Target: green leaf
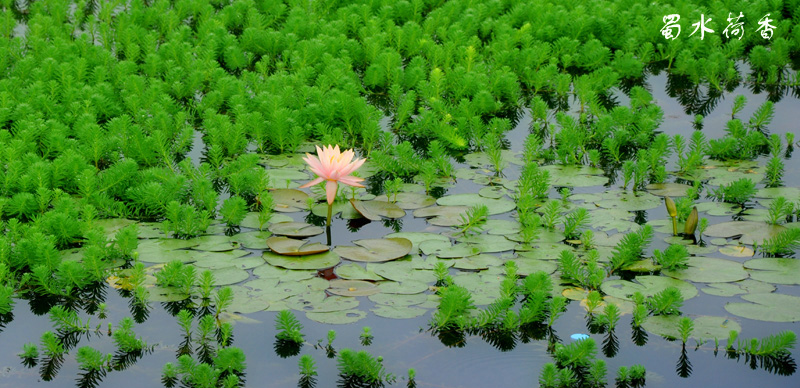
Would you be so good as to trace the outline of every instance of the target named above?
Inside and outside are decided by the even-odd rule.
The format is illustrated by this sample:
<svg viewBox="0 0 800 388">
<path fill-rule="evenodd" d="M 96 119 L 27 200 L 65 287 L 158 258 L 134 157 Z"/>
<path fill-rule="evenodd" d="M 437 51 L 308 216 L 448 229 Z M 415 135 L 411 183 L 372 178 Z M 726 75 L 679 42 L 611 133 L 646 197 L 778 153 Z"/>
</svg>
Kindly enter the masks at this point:
<svg viewBox="0 0 800 388">
<path fill-rule="evenodd" d="M 304 256 L 287 256 L 281 255 L 271 252 L 264 252 L 261 256 L 271 265 L 290 269 L 312 269 L 316 270 L 325 269 L 333 267 L 339 263 L 340 259 L 339 255 L 331 251 L 323 253 Z"/>
<path fill-rule="evenodd" d="M 762 294 L 751 294 L 743 295 L 742 299 L 754 303 L 746 303 L 730 302 L 725 305 L 725 309 L 729 312 L 738 316 L 755 320 L 773 322 L 791 322 L 800 321 L 800 297 L 781 294 L 769 293 Z"/>
<path fill-rule="evenodd" d="M 307 312 L 306 315 L 308 319 L 321 323 L 328 324 L 352 324 L 366 317 L 367 313 L 363 311 L 355 309 L 350 310 L 329 312 Z"/>
<path fill-rule="evenodd" d="M 738 281 L 748 277 L 748 273 L 743 268 L 741 263 L 730 260 L 716 258 L 702 257 L 688 257 L 688 268 L 679 270 L 663 270 L 662 274 L 675 278 L 694 282 L 707 283 L 724 283 Z"/>
<path fill-rule="evenodd" d="M 270 249 L 274 252 L 282 255 L 295 256 L 303 256 L 316 254 L 328 251 L 329 247 L 326 245 L 320 243 L 294 239 L 282 236 L 273 236 L 266 241 Z"/>
<path fill-rule="evenodd" d="M 601 285 L 601 289 L 605 294 L 622 299 L 631 300 L 631 296 L 636 292 L 640 292 L 646 297 L 652 296 L 660 292 L 669 287 L 676 287 L 681 293 L 684 300 L 687 300 L 697 296 L 698 292 L 694 285 L 685 281 L 675 279 L 661 276 L 651 276 L 636 276 L 635 281 L 619 280 L 610 280 L 605 282 Z"/>
<path fill-rule="evenodd" d="M 373 283 L 365 281 L 355 280 L 346 280 L 337 279 L 329 281 L 330 287 L 327 292 L 342 296 L 366 296 L 376 294 L 380 292 L 380 289 Z"/>
<path fill-rule="evenodd" d="M 324 233 L 324 228 L 301 222 L 281 222 L 272 224 L 269 227 L 269 231 L 276 235 L 280 235 L 292 237 L 308 237 L 318 235 Z"/>
<path fill-rule="evenodd" d="M 707 340 L 716 339 L 723 340 L 728 338 L 730 331 L 741 332 L 742 328 L 737 322 L 726 317 L 706 316 L 699 316 L 693 320 L 694 327 L 690 337 L 699 340 Z M 643 323 L 642 327 L 649 332 L 659 335 L 663 337 L 681 339 L 678 329 L 678 323 L 683 317 L 675 315 L 658 315 L 649 317 Z"/>
<path fill-rule="evenodd" d="M 360 201 L 351 199 L 350 202 L 357 212 L 361 214 L 364 217 L 373 221 L 380 221 L 383 217 L 395 219 L 396 218 L 401 218 L 405 215 L 405 211 L 393 203 L 375 200 L 371 201 Z"/>
<path fill-rule="evenodd" d="M 731 221 L 712 225 L 707 228 L 703 234 L 710 237 L 720 237 L 729 238 L 740 235 L 739 241 L 743 244 L 751 245 L 755 242 L 761 243 L 762 241 L 773 237 L 786 230 L 784 226 L 768 224 L 762 222 L 744 221 Z"/>
<path fill-rule="evenodd" d="M 405 256 L 411 251 L 412 245 L 410 240 L 403 238 L 385 238 L 383 239 L 365 239 L 352 241 L 359 247 L 347 246 L 338 246 L 333 250 L 341 256 L 350 260 L 364 262 L 383 262 L 393 260 Z"/>
<path fill-rule="evenodd" d="M 491 199 L 482 197 L 478 194 L 469 193 L 467 194 L 455 194 L 442 197 L 437 200 L 437 204 L 441 206 L 461 206 L 470 207 L 479 205 L 483 205 L 487 206 L 490 215 L 500 214 L 508 212 L 516 208 L 516 204 L 510 200 L 500 199 Z M 415 210 L 415 216 L 417 216 L 417 212 Z"/>
<path fill-rule="evenodd" d="M 800 285 L 800 260 L 788 258 L 761 258 L 759 259 L 754 259 L 744 262 L 744 267 L 748 269 L 752 278 L 759 281 L 776 284 Z"/>
</svg>

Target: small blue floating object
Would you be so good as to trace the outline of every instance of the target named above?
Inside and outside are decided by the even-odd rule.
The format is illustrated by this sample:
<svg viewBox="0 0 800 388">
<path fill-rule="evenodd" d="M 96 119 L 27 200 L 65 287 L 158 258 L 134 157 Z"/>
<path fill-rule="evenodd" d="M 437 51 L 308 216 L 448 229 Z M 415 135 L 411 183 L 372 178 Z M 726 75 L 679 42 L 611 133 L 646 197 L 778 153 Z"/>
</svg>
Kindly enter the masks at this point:
<svg viewBox="0 0 800 388">
<path fill-rule="evenodd" d="M 575 333 L 577 334 L 573 334 L 569 337 L 573 340 L 577 341 L 586 339 L 590 338 L 590 336 L 585 334 L 579 333 Z"/>
</svg>

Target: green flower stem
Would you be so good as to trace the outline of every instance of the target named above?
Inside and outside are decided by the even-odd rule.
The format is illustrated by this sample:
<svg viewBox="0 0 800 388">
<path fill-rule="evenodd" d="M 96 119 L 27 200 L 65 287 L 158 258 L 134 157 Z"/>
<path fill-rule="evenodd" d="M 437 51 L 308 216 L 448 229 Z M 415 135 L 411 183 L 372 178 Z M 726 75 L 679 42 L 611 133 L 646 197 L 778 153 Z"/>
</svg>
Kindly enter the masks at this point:
<svg viewBox="0 0 800 388">
<path fill-rule="evenodd" d="M 326 226 L 329 228 L 331 226 L 332 210 L 332 204 L 329 203 L 328 206 L 327 217 L 327 221 Z"/>
</svg>

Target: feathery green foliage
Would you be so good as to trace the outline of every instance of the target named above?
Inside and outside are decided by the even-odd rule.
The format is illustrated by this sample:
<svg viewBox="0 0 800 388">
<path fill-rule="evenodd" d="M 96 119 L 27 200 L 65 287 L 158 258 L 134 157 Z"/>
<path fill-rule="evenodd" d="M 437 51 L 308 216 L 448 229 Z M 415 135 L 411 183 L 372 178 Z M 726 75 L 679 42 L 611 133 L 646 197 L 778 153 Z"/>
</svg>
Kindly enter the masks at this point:
<svg viewBox="0 0 800 388">
<path fill-rule="evenodd" d="M 292 312 L 288 310 L 281 310 L 276 317 L 276 328 L 279 332 L 276 334 L 276 338 L 280 340 L 293 342 L 297 344 L 302 344 L 304 340 L 304 336 L 302 333 L 303 326 L 299 322 Z"/>
<path fill-rule="evenodd" d="M 640 259 L 645 249 L 649 244 L 652 239 L 653 231 L 651 225 L 644 225 L 636 231 L 626 234 L 620 242 L 615 247 L 610 261 L 607 267 L 611 273 L 621 269 L 630 264 Z"/>
</svg>

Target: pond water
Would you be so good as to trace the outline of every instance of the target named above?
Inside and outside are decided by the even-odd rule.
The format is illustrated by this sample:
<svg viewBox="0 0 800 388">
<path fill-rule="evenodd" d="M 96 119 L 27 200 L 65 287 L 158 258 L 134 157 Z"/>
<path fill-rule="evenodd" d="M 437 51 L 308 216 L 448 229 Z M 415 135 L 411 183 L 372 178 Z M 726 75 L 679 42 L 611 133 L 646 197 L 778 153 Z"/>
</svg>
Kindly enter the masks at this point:
<svg viewBox="0 0 800 388">
<path fill-rule="evenodd" d="M 302 312 L 295 313 L 303 325 L 307 343 L 299 353 L 313 355 L 318 367 L 318 387 L 337 386 L 336 360 L 327 358 L 325 350 L 314 346 L 318 340 L 325 344 L 328 330 L 336 330 L 335 348 L 364 349 L 383 358 L 386 369 L 399 377 L 396 386 L 405 385 L 404 377 L 408 368 L 415 368 L 417 387 L 536 387 L 542 365 L 552 361 L 546 340 L 517 341 L 513 349 L 502 351 L 478 336 L 469 336 L 458 346 L 446 346 L 427 330 L 433 308 L 423 315 L 410 319 L 388 319 L 371 314 L 355 323 L 343 325 L 326 325 L 309 320 Z M 591 334 L 601 349 L 597 356 L 607 362 L 610 382 L 619 367 L 640 364 L 647 369 L 646 387 L 702 386 L 761 387 L 800 386 L 800 378 L 792 365 L 786 365 L 782 375 L 741 359 L 728 359 L 723 350 L 715 355 L 713 340 L 697 346 L 695 340 L 690 340 L 685 348 L 677 341 L 670 341 L 650 333 L 645 344 L 639 347 L 631 338 L 630 313 L 622 316 L 612 339 L 606 334 Z M 39 367 L 26 368 L 16 355 L 25 343 L 38 342 L 41 332 L 53 329 L 47 315 L 32 314 L 29 304 L 21 300 L 13 312 L 13 320 L 5 324 L 0 337 L 0 387 L 67 387 L 75 385 L 80 372 L 74 357 L 68 356 L 52 381 L 43 381 Z M 235 324 L 234 343 L 247 355 L 246 386 L 295 387 L 298 379 L 298 357 L 280 358 L 273 349 L 276 331 L 274 325 L 275 311 L 246 314 L 247 321 Z M 161 386 L 161 366 L 173 361 L 181 338 L 180 328 L 161 303 L 155 303 L 145 323 L 136 325 L 135 332 L 155 347 L 127 369 L 108 372 L 99 386 L 129 387 Z M 690 317 L 708 315 L 728 318 L 742 326 L 741 338 L 761 338 L 786 330 L 800 332 L 800 324 L 763 322 L 735 316 L 723 309 L 727 302 L 741 302 L 741 298 L 716 296 L 700 291 L 698 296 L 685 302 L 681 312 Z M 666 92 L 666 74 L 648 77 L 648 87 L 667 118 L 660 129 L 667 133 L 691 136 L 694 114 Z M 729 115 L 733 97 L 739 94 L 747 95 L 748 105 L 738 116 L 746 118 L 767 98 L 766 94 L 756 94 L 742 86 L 732 92 L 726 92 L 705 119 L 703 130 L 709 139 L 720 138 Z M 104 353 L 115 351 L 104 327 L 129 315 L 128 300 L 113 289 L 105 288 L 108 319 L 90 322 L 91 327 L 101 323 L 100 331 L 80 339 L 80 346 L 89 345 Z M 356 239 L 379 238 L 395 231 L 389 223 L 373 222 L 353 230 L 345 226 L 347 220 L 335 219 L 331 237 L 335 245 L 346 245 Z M 588 333 L 585 309 L 572 300 L 553 328 L 563 343 L 570 343 L 572 333 Z M 775 118 L 769 127 L 772 133 L 798 132 L 797 120 L 800 103 L 796 94 L 784 96 L 777 104 Z M 530 116 L 525 113 L 507 136 L 512 151 L 520 151 L 529 130 Z M 400 220 L 401 231 L 447 232 L 450 228 L 431 226 L 422 218 L 415 218 L 409 213 Z M 786 186 L 800 186 L 798 156 L 792 154 L 784 159 Z M 463 178 L 454 186 L 447 189 L 447 194 L 474 193 L 484 187 Z M 664 220 L 668 217 L 662 205 L 641 213 L 641 221 Z M 371 346 L 359 345 L 359 335 L 363 326 L 370 326 L 375 339 Z M 657 231 L 649 249 L 666 249 L 668 233 Z M 800 296 L 800 286 L 778 285 L 776 293 Z M 602 192 L 610 187 L 595 186 L 574 189 L 573 194 Z M 359 297 L 359 310 L 369 312 L 376 304 L 365 297 Z M 714 250 L 706 256 L 742 262 L 751 258 L 728 257 Z M 731 220 L 732 216 L 711 216 L 703 214 L 713 224 Z M 512 165 L 505 171 L 509 178 L 516 179 L 520 172 Z M 288 213 L 296 221 L 303 221 L 305 213 Z M 617 96 L 620 104 L 627 103 L 621 91 Z M 510 219 L 509 212 L 491 219 Z M 195 141 L 195 149 L 202 148 L 199 136 Z M 559 194 L 553 189 L 550 198 L 558 198 Z M 768 158 L 762 157 L 757 160 L 762 166 Z M 261 251 L 250 250 L 257 258 Z M 700 290 L 708 285 L 695 283 Z M 323 235 L 313 240 L 324 242 Z M 673 158 L 668 169 L 675 167 Z"/>
</svg>

